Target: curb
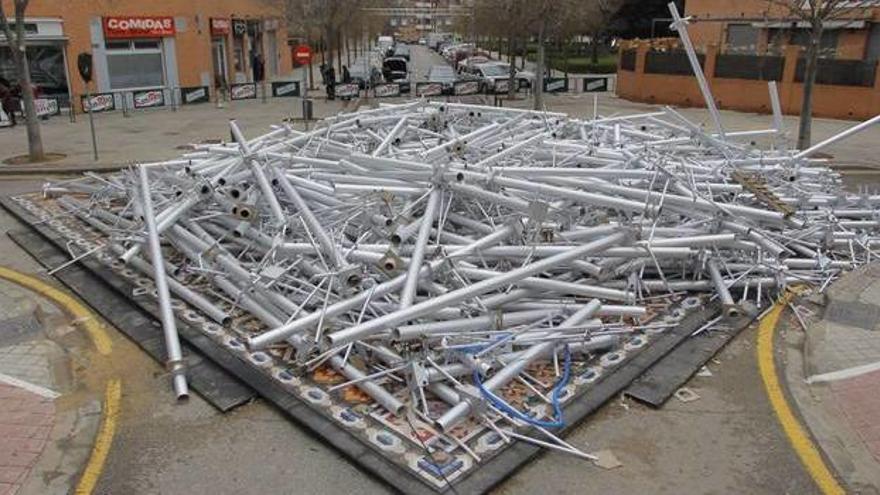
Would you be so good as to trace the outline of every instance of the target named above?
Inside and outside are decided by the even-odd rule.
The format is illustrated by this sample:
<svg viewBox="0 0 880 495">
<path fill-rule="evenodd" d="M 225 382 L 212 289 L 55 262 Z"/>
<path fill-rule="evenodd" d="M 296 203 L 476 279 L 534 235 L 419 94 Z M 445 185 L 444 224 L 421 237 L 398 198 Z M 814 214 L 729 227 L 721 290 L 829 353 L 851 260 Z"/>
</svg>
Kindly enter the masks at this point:
<svg viewBox="0 0 880 495">
<path fill-rule="evenodd" d="M 129 164 L 110 164 L 106 165 L 96 166 L 83 165 L 47 166 L 21 167 L 15 166 L 0 166 L 0 177 L 9 176 L 36 175 L 79 175 L 88 172 L 112 172 L 121 170 L 129 166 Z"/>
</svg>

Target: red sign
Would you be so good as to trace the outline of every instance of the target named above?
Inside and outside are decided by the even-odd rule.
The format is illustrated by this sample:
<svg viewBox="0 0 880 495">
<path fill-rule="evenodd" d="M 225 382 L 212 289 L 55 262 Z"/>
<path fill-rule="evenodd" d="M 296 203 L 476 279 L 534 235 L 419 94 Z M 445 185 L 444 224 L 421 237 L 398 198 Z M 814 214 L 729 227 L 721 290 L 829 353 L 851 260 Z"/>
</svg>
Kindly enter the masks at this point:
<svg viewBox="0 0 880 495">
<path fill-rule="evenodd" d="M 231 22 L 229 19 L 217 18 L 210 18 L 210 30 L 212 35 L 221 36 L 229 34 L 231 29 Z"/>
<path fill-rule="evenodd" d="M 306 64 L 310 63 L 312 55 L 311 48 L 307 45 L 298 45 L 293 52 L 294 62 L 301 64 Z"/>
<path fill-rule="evenodd" d="M 172 17 L 166 16 L 121 16 L 119 17 L 103 17 L 103 24 L 105 37 L 110 39 L 155 37 L 174 36 L 175 32 L 174 21 Z"/>
</svg>

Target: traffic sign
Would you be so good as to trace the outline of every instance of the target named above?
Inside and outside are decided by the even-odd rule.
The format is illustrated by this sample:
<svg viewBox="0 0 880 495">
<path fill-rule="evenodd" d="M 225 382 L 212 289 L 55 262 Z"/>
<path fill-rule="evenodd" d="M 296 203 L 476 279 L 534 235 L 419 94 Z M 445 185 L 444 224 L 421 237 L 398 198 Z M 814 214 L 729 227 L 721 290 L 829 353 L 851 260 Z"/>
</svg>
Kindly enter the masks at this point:
<svg viewBox="0 0 880 495">
<path fill-rule="evenodd" d="M 299 45 L 295 47 L 293 53 L 294 61 L 300 64 L 309 64 L 311 60 L 312 56 L 312 52 L 311 48 L 307 45 Z"/>
</svg>

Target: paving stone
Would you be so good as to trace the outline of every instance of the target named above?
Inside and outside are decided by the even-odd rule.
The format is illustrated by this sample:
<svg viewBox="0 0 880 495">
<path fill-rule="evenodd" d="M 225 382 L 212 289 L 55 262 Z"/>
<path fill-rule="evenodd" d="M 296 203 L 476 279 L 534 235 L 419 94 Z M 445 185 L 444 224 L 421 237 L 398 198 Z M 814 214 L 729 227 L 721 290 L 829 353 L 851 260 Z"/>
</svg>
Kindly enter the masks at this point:
<svg viewBox="0 0 880 495">
<path fill-rule="evenodd" d="M 0 467 L 0 484 L 4 484 L 21 483 L 28 470 L 23 467 Z"/>
<path fill-rule="evenodd" d="M 843 301 L 833 300 L 826 311 L 825 318 L 829 321 L 868 330 L 875 330 L 880 324 L 880 307 L 871 304 L 867 304 L 857 301 Z"/>
<path fill-rule="evenodd" d="M 880 412 L 880 371 L 878 371 L 835 382 L 831 388 L 836 400 L 837 405 L 850 425 L 856 432 L 866 447 L 876 460 L 880 462 Z"/>
</svg>

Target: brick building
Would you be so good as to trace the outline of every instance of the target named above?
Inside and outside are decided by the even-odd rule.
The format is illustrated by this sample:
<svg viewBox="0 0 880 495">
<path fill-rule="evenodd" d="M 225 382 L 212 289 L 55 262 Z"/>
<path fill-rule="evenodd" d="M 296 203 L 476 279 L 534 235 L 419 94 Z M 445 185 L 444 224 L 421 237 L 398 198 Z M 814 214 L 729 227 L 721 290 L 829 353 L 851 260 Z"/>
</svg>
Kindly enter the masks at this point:
<svg viewBox="0 0 880 495">
<path fill-rule="evenodd" d="M 251 82 L 262 73 L 266 81 L 283 78 L 292 71 L 285 26 L 281 13 L 264 0 L 165 0 L 158 2 L 122 0 L 31 0 L 25 18 L 25 30 L 34 83 L 38 85 L 42 93 L 65 101 L 83 94 L 85 89 L 76 67 L 78 53 L 89 52 L 94 57 L 92 92 L 105 93 L 150 89 L 169 90 L 180 87 L 217 87 L 221 84 Z M 15 81 L 15 69 L 4 37 L 0 33 L 0 76 Z M 11 0 L 1 0 L 10 16 L 12 9 Z"/>
<path fill-rule="evenodd" d="M 696 44 L 702 47 L 714 44 L 727 53 L 738 53 L 781 54 L 788 45 L 806 46 L 809 39 L 808 25 L 802 21 L 798 22 L 780 6 L 772 4 L 766 0 L 687 0 L 685 4 L 686 15 L 694 17 L 690 31 Z M 880 59 L 880 0 L 875 8 L 850 12 L 843 18 L 827 22 L 821 44 L 823 57 L 828 58 L 875 61 Z"/>
</svg>

